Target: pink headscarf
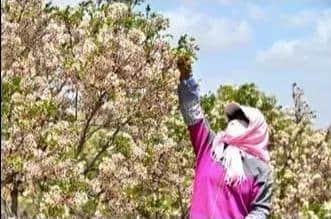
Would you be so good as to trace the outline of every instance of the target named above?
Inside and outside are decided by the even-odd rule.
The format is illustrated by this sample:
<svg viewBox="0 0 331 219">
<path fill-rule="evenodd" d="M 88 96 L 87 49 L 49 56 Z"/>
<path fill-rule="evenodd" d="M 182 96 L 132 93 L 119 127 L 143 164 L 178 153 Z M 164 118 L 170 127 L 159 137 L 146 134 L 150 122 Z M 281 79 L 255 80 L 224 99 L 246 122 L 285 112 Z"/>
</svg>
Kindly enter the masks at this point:
<svg viewBox="0 0 331 219">
<path fill-rule="evenodd" d="M 267 146 L 269 141 L 268 126 L 262 113 L 258 109 L 246 106 L 241 106 L 235 103 L 229 103 L 234 104 L 240 107 L 248 119 L 249 120 L 249 124 L 246 130 L 242 135 L 238 136 L 232 136 L 225 132 L 223 136 L 224 137 L 219 140 L 225 143 L 235 146 L 244 151 L 265 161 L 269 161 L 270 157 L 267 150 Z"/>
<path fill-rule="evenodd" d="M 259 158 L 264 161 L 268 162 L 270 158 L 267 148 L 268 142 L 269 141 L 268 126 L 262 113 L 258 109 L 246 106 L 242 106 L 236 103 L 231 103 L 226 106 L 225 111 L 240 107 L 249 121 L 248 127 L 240 124 L 240 121 L 234 121 L 230 122 L 227 129 L 218 133 L 215 138 L 213 144 L 213 151 L 212 155 L 215 160 L 219 161 L 221 157 L 225 158 L 222 160 L 227 172 L 226 181 L 232 184 L 233 182 L 238 183 L 242 182 L 245 178 L 243 167 L 240 156 L 240 151 L 244 151 L 247 153 Z M 224 149 L 224 144 L 228 144 L 228 148 Z"/>
</svg>

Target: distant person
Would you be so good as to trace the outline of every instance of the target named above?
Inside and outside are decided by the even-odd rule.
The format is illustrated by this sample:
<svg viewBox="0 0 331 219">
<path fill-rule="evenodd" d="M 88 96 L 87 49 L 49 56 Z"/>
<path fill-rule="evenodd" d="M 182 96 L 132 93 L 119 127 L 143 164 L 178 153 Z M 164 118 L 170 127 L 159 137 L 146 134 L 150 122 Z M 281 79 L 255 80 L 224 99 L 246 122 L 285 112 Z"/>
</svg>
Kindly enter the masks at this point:
<svg viewBox="0 0 331 219">
<path fill-rule="evenodd" d="M 197 219 L 265 219 L 270 213 L 272 177 L 271 167 L 268 163 L 269 159 L 269 154 L 267 150 L 268 138 L 268 126 L 263 115 L 258 109 L 240 105 L 236 103 L 230 103 L 225 108 L 225 113 L 228 119 L 228 123 L 226 129 L 215 134 L 209 127 L 206 119 L 203 114 L 200 104 L 198 85 L 192 76 L 191 59 L 183 57 L 178 60 L 177 64 L 180 72 L 180 82 L 178 90 L 180 109 L 188 128 L 195 155 L 195 174 L 193 192 L 189 214 L 189 218 Z"/>
</svg>

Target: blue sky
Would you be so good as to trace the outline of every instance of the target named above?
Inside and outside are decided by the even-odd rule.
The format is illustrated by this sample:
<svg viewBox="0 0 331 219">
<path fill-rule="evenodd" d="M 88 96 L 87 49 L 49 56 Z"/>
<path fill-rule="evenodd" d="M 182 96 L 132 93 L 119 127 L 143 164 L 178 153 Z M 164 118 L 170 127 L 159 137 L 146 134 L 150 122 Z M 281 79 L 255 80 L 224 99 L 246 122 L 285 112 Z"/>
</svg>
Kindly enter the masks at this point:
<svg viewBox="0 0 331 219">
<path fill-rule="evenodd" d="M 201 89 L 203 93 L 216 90 L 218 86 L 225 83 L 240 84 L 247 82 L 253 82 L 268 95 L 274 95 L 284 107 L 292 105 L 291 94 L 291 86 L 294 81 L 304 90 L 306 98 L 317 114 L 316 127 L 326 127 L 331 124 L 331 0 L 285 0 L 279 1 L 261 0 L 146 0 L 151 6 L 153 11 L 158 11 L 170 19 L 169 31 L 177 40 L 181 34 L 187 33 L 197 39 L 200 49 L 194 68 L 195 77 L 201 81 Z M 56 5 L 73 4 L 78 3 L 80 0 L 52 0 Z"/>
</svg>

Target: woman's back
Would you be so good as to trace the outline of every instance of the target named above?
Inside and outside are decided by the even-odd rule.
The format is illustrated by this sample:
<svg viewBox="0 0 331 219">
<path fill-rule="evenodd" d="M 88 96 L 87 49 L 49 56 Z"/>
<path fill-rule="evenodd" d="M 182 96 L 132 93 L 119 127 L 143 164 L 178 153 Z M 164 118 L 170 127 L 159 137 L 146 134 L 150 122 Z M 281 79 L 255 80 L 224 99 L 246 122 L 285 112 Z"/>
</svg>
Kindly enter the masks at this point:
<svg viewBox="0 0 331 219">
<path fill-rule="evenodd" d="M 212 143 L 215 137 L 214 132 L 209 128 L 208 123 L 204 117 L 200 105 L 197 85 L 193 78 L 181 81 L 178 91 L 181 111 L 189 130 L 192 144 L 196 155 L 195 166 L 195 175 L 192 199 L 190 210 L 190 218 L 220 218 L 224 219 L 257 218 L 266 218 L 270 211 L 270 203 L 272 179 L 271 174 L 271 169 L 268 164 L 256 157 L 245 152 L 241 151 L 241 155 L 243 166 L 246 176 L 246 180 L 237 186 L 229 185 L 225 183 L 225 167 L 220 163 L 215 161 L 211 155 Z"/>
</svg>

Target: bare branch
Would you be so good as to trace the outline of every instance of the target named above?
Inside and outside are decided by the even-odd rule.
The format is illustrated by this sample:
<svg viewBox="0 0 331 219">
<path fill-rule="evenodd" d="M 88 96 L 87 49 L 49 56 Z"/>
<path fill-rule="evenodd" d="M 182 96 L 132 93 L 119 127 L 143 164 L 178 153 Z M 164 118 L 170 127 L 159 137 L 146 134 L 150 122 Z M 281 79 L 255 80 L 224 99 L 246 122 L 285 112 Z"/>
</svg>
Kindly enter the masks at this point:
<svg viewBox="0 0 331 219">
<path fill-rule="evenodd" d="M 113 134 L 109 139 L 107 142 L 98 153 L 94 158 L 88 165 L 85 169 L 83 173 L 85 175 L 87 174 L 89 170 L 93 167 L 95 163 L 102 155 L 113 143 L 117 135 L 123 126 L 124 126 L 129 122 L 130 118 L 129 117 L 126 121 L 119 126 L 117 128 Z"/>
<path fill-rule="evenodd" d="M 86 141 L 86 137 L 88 130 L 89 130 L 91 121 L 99 109 L 102 105 L 102 102 L 103 98 L 106 94 L 106 92 L 104 92 L 99 98 L 99 99 L 96 104 L 87 120 L 80 138 L 79 143 L 77 147 L 77 157 L 80 154 Z"/>
</svg>

